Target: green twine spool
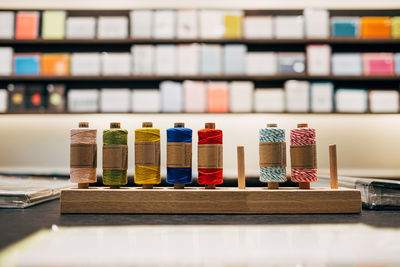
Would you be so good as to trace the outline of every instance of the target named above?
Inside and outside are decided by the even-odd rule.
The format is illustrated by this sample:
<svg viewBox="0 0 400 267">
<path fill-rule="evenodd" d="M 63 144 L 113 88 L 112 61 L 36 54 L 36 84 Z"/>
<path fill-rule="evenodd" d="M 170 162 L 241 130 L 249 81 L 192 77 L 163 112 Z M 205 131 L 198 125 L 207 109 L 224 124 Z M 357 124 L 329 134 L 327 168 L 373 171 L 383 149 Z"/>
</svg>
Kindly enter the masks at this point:
<svg viewBox="0 0 400 267">
<path fill-rule="evenodd" d="M 103 145 L 107 146 L 108 145 L 127 145 L 127 141 L 128 131 L 123 129 L 117 128 L 111 128 L 103 131 Z M 111 186 L 119 186 L 127 184 L 127 170 L 108 170 L 110 169 L 104 170 L 103 168 L 103 184 Z"/>
</svg>

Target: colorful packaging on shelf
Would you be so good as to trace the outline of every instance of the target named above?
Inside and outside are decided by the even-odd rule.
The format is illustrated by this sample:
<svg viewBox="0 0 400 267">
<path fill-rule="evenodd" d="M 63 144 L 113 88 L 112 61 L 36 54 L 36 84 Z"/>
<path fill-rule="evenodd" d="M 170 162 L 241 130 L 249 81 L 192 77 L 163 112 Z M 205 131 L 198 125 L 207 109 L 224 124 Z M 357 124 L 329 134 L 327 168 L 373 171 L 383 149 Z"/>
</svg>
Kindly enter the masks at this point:
<svg viewBox="0 0 400 267">
<path fill-rule="evenodd" d="M 400 75 L 400 53 L 395 53 L 394 55 L 395 67 L 395 71 L 396 75 Z"/>
<path fill-rule="evenodd" d="M 362 57 L 361 53 L 334 53 L 332 56 L 332 73 L 333 75 L 356 76 L 361 76 L 363 72 L 362 67 Z"/>
<path fill-rule="evenodd" d="M 244 11 L 230 11 L 225 13 L 224 18 L 224 23 L 225 27 L 224 38 L 242 38 L 243 12 Z"/>
<path fill-rule="evenodd" d="M 200 46 L 197 44 L 182 44 L 177 46 L 177 59 L 178 63 L 177 68 L 177 74 L 180 75 L 198 75 L 200 71 Z"/>
<path fill-rule="evenodd" d="M 134 38 L 140 39 L 140 38 L 144 39 L 148 39 L 152 38 L 153 34 L 153 11 L 151 10 L 134 10 L 130 12 L 130 23 L 131 37 Z"/>
<path fill-rule="evenodd" d="M 136 89 L 132 90 L 132 112 L 143 113 L 155 113 L 160 112 L 161 109 L 160 104 L 160 94 L 158 89 Z"/>
<path fill-rule="evenodd" d="M 275 52 L 248 52 L 246 56 L 246 74 L 249 75 L 273 75 L 277 74 L 277 56 Z"/>
<path fill-rule="evenodd" d="M 153 25 L 153 38 L 158 39 L 172 39 L 176 37 L 176 14 L 175 10 L 155 10 L 154 13 L 153 20 L 154 18 Z"/>
<path fill-rule="evenodd" d="M 46 88 L 47 88 L 47 110 L 50 112 L 54 113 L 65 112 L 65 85 L 61 84 L 48 84 Z"/>
<path fill-rule="evenodd" d="M 3 76 L 10 75 L 11 75 L 13 71 L 13 48 L 11 47 L 0 47 L 0 59 L 1 57 L 0 66 L 0 75 L 5 75 Z"/>
<path fill-rule="evenodd" d="M 101 58 L 100 53 L 72 53 L 71 56 L 71 70 L 70 68 L 71 75 L 87 75 L 96 76 L 100 75 L 101 71 Z"/>
<path fill-rule="evenodd" d="M 69 75 L 70 67 L 70 55 L 66 53 L 58 53 L 56 54 L 42 54 L 41 57 L 41 74 L 44 75 Z"/>
<path fill-rule="evenodd" d="M 177 50 L 175 45 L 171 45 L 167 44 L 169 45 L 156 45 L 155 52 L 155 74 L 158 75 L 175 75 L 177 72 L 177 54 L 176 50 Z"/>
<path fill-rule="evenodd" d="M 333 112 L 333 90 L 334 92 L 333 84 L 330 82 L 313 82 L 310 87 L 311 93 L 311 111 L 313 112 L 317 112 L 326 113 Z"/>
<path fill-rule="evenodd" d="M 276 16 L 275 19 L 275 37 L 278 39 L 300 39 L 304 38 L 304 20 L 303 16 Z"/>
<path fill-rule="evenodd" d="M 189 10 L 179 10 L 176 12 L 177 18 L 177 38 L 180 39 L 194 39 L 198 37 L 198 11 L 193 9 Z"/>
<path fill-rule="evenodd" d="M 59 11 L 47 10 L 42 12 L 42 38 L 45 39 L 63 39 L 65 35 L 65 31 L 66 13 L 65 11 Z"/>
<path fill-rule="evenodd" d="M 102 88 L 100 91 L 100 111 L 103 112 L 129 112 L 131 109 L 131 90 L 127 88 Z"/>
<path fill-rule="evenodd" d="M 224 57 L 223 55 L 224 63 L 224 74 L 229 75 L 240 75 L 245 73 L 245 66 L 247 47 L 246 45 L 238 44 L 228 44 L 224 46 Z"/>
<path fill-rule="evenodd" d="M 9 99 L 9 111 L 12 112 L 21 113 L 25 111 L 26 105 L 25 95 L 26 91 L 26 86 L 23 84 L 10 84 L 8 85 Z"/>
<path fill-rule="evenodd" d="M 201 47 L 200 71 L 201 75 L 220 75 L 222 71 L 222 46 L 217 44 L 202 44 Z"/>
<path fill-rule="evenodd" d="M 364 75 L 394 75 L 394 57 L 393 53 L 364 53 L 363 56 L 363 71 Z"/>
<path fill-rule="evenodd" d="M 207 94 L 208 102 L 207 100 L 208 107 L 207 109 L 209 113 L 225 113 L 229 111 L 229 100 L 228 83 L 226 82 L 210 82 L 208 85 L 207 90 Z"/>
<path fill-rule="evenodd" d="M 331 56 L 331 49 L 330 45 L 324 44 L 314 44 L 310 45 L 307 45 L 306 49 L 307 61 L 307 73 L 310 75 L 322 75 L 320 76 L 328 75 L 330 74 Z"/>
<path fill-rule="evenodd" d="M 359 37 L 359 24 L 360 18 L 358 17 L 331 17 L 331 35 L 334 37 Z"/>
<path fill-rule="evenodd" d="M 99 91 L 96 89 L 69 89 L 68 94 L 68 111 L 71 112 L 98 112 L 99 108 Z"/>
<path fill-rule="evenodd" d="M 351 113 L 363 113 L 367 112 L 368 108 L 368 102 L 367 91 L 364 89 L 355 89 L 345 88 L 341 88 L 336 90 L 335 97 L 335 106 L 336 112 Z"/>
<path fill-rule="evenodd" d="M 392 20 L 391 30 L 391 34 L 392 38 L 400 38 L 400 16 L 394 16 L 396 17 L 392 17 L 391 22 Z"/>
<path fill-rule="evenodd" d="M 130 53 L 102 53 L 102 62 L 101 67 L 102 65 L 101 71 L 102 75 L 130 75 L 131 73 L 131 57 Z"/>
<path fill-rule="evenodd" d="M 248 113 L 252 111 L 253 107 L 253 101 L 254 83 L 249 81 L 234 81 L 229 84 L 229 111 L 234 113 L 237 112 L 243 112 Z"/>
<path fill-rule="evenodd" d="M 199 13 L 199 18 L 200 26 L 199 24 L 200 34 L 200 38 L 205 39 L 221 39 L 223 36 L 225 31 L 224 18 L 224 12 L 220 10 L 200 10 Z"/>
<path fill-rule="evenodd" d="M 154 72 L 154 67 L 155 47 L 152 45 L 134 45 L 131 47 L 133 66 L 133 71 L 134 75 L 152 75 Z"/>
<path fill-rule="evenodd" d="M 41 112 L 45 111 L 47 105 L 46 104 L 46 100 L 44 96 L 45 90 L 44 86 L 42 85 L 28 85 L 27 90 L 26 99 L 27 109 L 30 111 L 34 111 Z"/>
<path fill-rule="evenodd" d="M 286 108 L 286 112 L 309 112 L 310 108 L 310 83 L 307 81 L 289 80 L 284 83 L 285 92 Z"/>
<path fill-rule="evenodd" d="M 361 20 L 361 37 L 364 38 L 390 38 L 391 36 L 391 18 L 389 17 L 362 17 Z"/>
<path fill-rule="evenodd" d="M 13 39 L 14 37 L 14 23 L 15 17 L 14 12 L 10 11 L 0 11 L 0 26 L 1 24 L 0 31 L 0 39 Z"/>
<path fill-rule="evenodd" d="M 281 52 L 283 53 L 278 53 L 278 73 L 281 74 L 304 74 L 305 72 L 305 53 L 301 52 Z"/>
<path fill-rule="evenodd" d="M 371 90 L 368 92 L 369 98 L 369 108 L 372 113 L 398 113 L 399 111 L 399 94 L 398 90 Z"/>
<path fill-rule="evenodd" d="M 126 39 L 128 36 L 128 18 L 124 16 L 100 16 L 98 19 L 97 34 L 97 38 L 102 39 Z"/>
<path fill-rule="evenodd" d="M 285 110 L 285 93 L 283 89 L 279 88 L 257 88 L 254 92 L 254 111 L 257 112 L 284 112 Z"/>
<path fill-rule="evenodd" d="M 202 81 L 194 81 L 186 80 L 183 82 L 184 96 L 184 112 L 192 113 L 202 113 L 207 112 L 207 89 L 206 82 Z"/>
<path fill-rule="evenodd" d="M 8 111 L 8 91 L 5 89 L 0 89 L 0 113 L 4 113 Z"/>
<path fill-rule="evenodd" d="M 307 38 L 329 38 L 330 34 L 329 27 L 329 14 L 328 10 L 324 9 L 309 8 L 305 8 L 303 13 L 304 17 L 305 29 L 305 34 Z"/>
<path fill-rule="evenodd" d="M 66 20 L 66 38 L 69 39 L 92 39 L 96 38 L 96 18 L 94 17 L 68 17 Z"/>
<path fill-rule="evenodd" d="M 18 53 L 14 54 L 14 74 L 17 75 L 39 75 L 40 73 L 40 54 L 32 54 L 34 53 L 28 54 L 27 54 Z"/>
<path fill-rule="evenodd" d="M 161 106 L 162 112 L 182 112 L 183 110 L 183 88 L 181 83 L 179 82 L 168 81 L 164 81 L 160 83 L 161 102 Z"/>
<path fill-rule="evenodd" d="M 271 39 L 274 37 L 273 26 L 273 17 L 271 16 L 245 16 L 243 20 L 243 28 L 244 26 L 243 33 L 245 38 L 248 39 Z"/>
<path fill-rule="evenodd" d="M 35 39 L 38 37 L 39 21 L 40 13 L 36 11 L 18 11 L 16 15 L 16 19 L 15 36 L 16 39 Z"/>
</svg>

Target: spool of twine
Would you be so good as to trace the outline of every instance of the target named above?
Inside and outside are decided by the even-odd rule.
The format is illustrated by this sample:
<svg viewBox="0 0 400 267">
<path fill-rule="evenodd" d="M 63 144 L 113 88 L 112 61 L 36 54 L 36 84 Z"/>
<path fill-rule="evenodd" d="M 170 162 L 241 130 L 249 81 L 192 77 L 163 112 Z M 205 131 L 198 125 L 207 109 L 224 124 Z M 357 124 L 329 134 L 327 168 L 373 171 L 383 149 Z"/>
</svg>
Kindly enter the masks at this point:
<svg viewBox="0 0 400 267">
<path fill-rule="evenodd" d="M 123 145 L 127 145 L 127 141 L 128 131 L 123 129 L 118 128 L 120 127 L 119 123 L 111 123 L 111 128 L 103 131 L 103 146 Z M 114 187 L 118 187 L 127 184 L 127 170 L 115 169 L 103 169 L 103 184 L 108 185 Z M 104 168 L 104 162 L 103 165 Z"/>
<path fill-rule="evenodd" d="M 291 130 L 290 141 L 291 139 L 291 146 L 295 146 L 314 145 L 316 144 L 316 130 L 312 128 L 308 128 L 308 124 L 298 124 L 297 128 Z M 292 166 L 291 173 L 291 181 L 300 183 L 300 187 L 309 188 L 309 183 L 317 181 L 317 168 L 293 168 Z M 301 185 L 305 182 L 306 184 Z"/>
<path fill-rule="evenodd" d="M 97 144 L 96 139 L 97 133 L 97 129 L 93 129 L 89 128 L 89 123 L 85 122 L 80 122 L 78 128 L 71 129 L 70 134 L 70 141 L 71 145 L 80 145 L 78 144 L 87 145 L 95 145 L 93 154 L 91 159 L 83 160 L 87 162 L 92 160 L 93 165 L 97 166 L 97 150 L 96 148 Z M 75 183 L 82 184 L 82 187 L 87 187 L 89 183 L 95 183 L 97 180 L 96 167 L 70 167 L 70 176 L 71 182 Z M 71 162 L 76 160 L 78 164 L 83 166 L 88 164 L 82 162 L 83 158 L 73 159 L 71 158 Z M 71 149 L 71 157 L 74 157 L 74 155 Z"/>
<path fill-rule="evenodd" d="M 189 149 L 189 147 L 179 147 L 182 149 L 171 151 L 174 148 L 168 145 L 172 143 L 180 143 L 176 145 L 183 143 L 192 144 L 192 130 L 188 128 L 184 128 L 184 124 L 176 123 L 174 128 L 167 129 L 167 150 L 168 148 L 167 156 L 171 155 L 172 156 L 177 159 L 177 156 L 181 156 L 182 161 L 177 163 L 182 165 L 185 160 L 186 155 L 184 154 L 186 148 Z M 168 166 L 169 159 L 167 157 L 167 182 L 171 184 L 176 184 L 179 189 L 178 184 L 184 185 L 185 184 L 191 183 L 192 178 L 191 159 L 192 158 L 188 159 L 190 166 L 188 167 L 172 167 Z M 179 153 L 183 153 L 182 155 L 172 155 L 174 153 Z M 191 145 L 190 147 L 190 158 L 191 156 Z"/>
<path fill-rule="evenodd" d="M 285 129 L 279 128 L 275 125 L 269 125 L 265 128 L 260 129 L 259 134 L 259 143 L 278 143 L 285 142 Z M 286 167 L 260 167 L 260 181 L 264 183 L 281 183 L 286 181 Z"/>
<path fill-rule="evenodd" d="M 160 170 L 160 152 L 159 148 L 160 144 L 160 130 L 152 127 L 152 123 L 146 123 L 146 122 L 142 125 L 143 127 L 135 130 L 135 175 L 134 180 L 136 184 L 147 185 L 152 185 L 161 183 Z M 139 147 L 142 151 L 140 157 L 144 156 L 148 159 L 148 163 L 143 164 L 143 158 L 139 159 Z M 147 144 L 146 147 L 142 145 Z"/>
<path fill-rule="evenodd" d="M 221 162 L 222 160 L 222 152 L 223 134 L 222 130 L 215 129 L 215 123 L 206 123 L 205 129 L 199 130 L 198 133 L 198 152 L 201 145 L 208 145 L 213 144 L 218 145 L 220 144 L 221 150 L 219 155 L 215 154 L 211 155 L 203 155 L 210 158 L 218 159 L 220 155 Z M 199 163 L 198 172 L 198 183 L 206 185 L 215 185 L 223 183 L 223 173 L 222 162 L 221 163 L 219 168 L 204 168 L 200 167 L 200 161 L 202 156 L 199 152 L 198 159 Z M 218 165 L 217 163 L 213 162 L 208 162 L 212 165 Z M 209 186 L 206 188 L 215 188 L 215 186 Z M 217 150 L 214 150 L 216 154 Z"/>
</svg>

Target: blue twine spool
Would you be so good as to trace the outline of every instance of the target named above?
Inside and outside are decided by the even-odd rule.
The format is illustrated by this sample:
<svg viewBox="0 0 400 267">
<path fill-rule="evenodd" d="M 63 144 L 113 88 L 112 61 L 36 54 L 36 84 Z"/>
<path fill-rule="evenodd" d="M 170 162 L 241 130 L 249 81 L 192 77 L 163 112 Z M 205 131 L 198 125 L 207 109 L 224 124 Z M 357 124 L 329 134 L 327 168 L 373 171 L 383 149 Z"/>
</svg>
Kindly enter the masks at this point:
<svg viewBox="0 0 400 267">
<path fill-rule="evenodd" d="M 286 167 L 260 167 L 260 181 L 265 183 L 270 182 L 286 182 Z M 285 142 L 285 130 L 281 128 L 273 127 L 268 127 L 260 129 L 259 134 L 259 139 L 260 143 L 265 142 L 269 143 L 274 142 Z"/>
<path fill-rule="evenodd" d="M 167 167 L 167 182 L 171 184 L 184 184 L 191 183 L 192 179 L 192 171 L 191 167 L 187 168 L 179 168 Z M 173 128 L 167 129 L 167 142 L 182 143 L 192 143 L 192 130 L 188 128 L 177 127 Z"/>
</svg>

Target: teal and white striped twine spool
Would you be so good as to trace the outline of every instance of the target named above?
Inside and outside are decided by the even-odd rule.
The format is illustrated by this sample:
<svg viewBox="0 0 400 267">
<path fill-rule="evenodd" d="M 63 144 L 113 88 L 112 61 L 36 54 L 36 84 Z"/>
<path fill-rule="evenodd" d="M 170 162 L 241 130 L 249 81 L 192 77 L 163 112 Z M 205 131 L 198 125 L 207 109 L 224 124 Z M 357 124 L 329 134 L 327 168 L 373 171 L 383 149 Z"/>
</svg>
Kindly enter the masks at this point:
<svg viewBox="0 0 400 267">
<path fill-rule="evenodd" d="M 280 183 L 286 181 L 286 167 L 260 167 L 260 181 L 264 183 L 272 182 L 276 182 Z M 285 142 L 285 129 L 279 128 L 274 125 L 273 127 L 269 127 L 260 129 L 259 134 L 259 139 L 260 143 L 266 143 Z"/>
</svg>

